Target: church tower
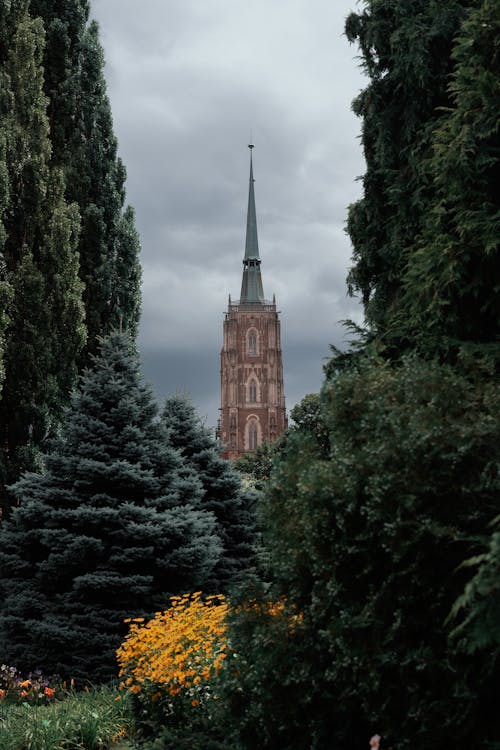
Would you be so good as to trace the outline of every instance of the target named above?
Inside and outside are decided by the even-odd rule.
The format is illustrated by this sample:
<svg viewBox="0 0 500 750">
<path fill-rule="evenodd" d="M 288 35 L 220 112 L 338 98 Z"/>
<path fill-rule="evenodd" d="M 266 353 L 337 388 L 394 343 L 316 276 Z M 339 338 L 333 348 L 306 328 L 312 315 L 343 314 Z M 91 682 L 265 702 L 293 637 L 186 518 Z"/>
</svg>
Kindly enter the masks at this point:
<svg viewBox="0 0 500 750">
<path fill-rule="evenodd" d="M 224 457 L 234 459 L 254 450 L 264 441 L 272 441 L 282 434 L 287 425 L 284 395 L 280 324 L 274 296 L 272 302 L 264 298 L 258 243 L 255 202 L 252 154 L 253 145 L 249 145 L 250 151 L 250 175 L 245 250 L 240 299 L 233 302 L 230 295 L 223 328 L 223 344 L 221 352 L 221 411 L 218 436 L 225 447 Z"/>
</svg>

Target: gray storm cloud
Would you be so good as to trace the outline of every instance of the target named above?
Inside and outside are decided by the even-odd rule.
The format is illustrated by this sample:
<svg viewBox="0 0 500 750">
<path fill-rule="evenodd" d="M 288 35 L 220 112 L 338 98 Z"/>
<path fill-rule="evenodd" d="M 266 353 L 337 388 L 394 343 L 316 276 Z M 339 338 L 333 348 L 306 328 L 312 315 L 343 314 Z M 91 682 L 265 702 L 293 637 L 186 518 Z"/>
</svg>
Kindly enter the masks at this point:
<svg viewBox="0 0 500 750">
<path fill-rule="evenodd" d="M 341 345 L 344 335 L 340 319 L 362 317 L 358 302 L 347 297 L 345 281 L 352 252 L 344 229 L 347 206 L 361 194 L 357 177 L 365 171 L 358 137 L 360 124 L 350 110 L 350 103 L 364 84 L 356 59 L 357 49 L 351 48 L 343 34 L 344 19 L 356 6 L 355 0 L 295 0 L 256 0 L 251 4 L 237 0 L 212 0 L 203 4 L 192 0 L 145 0 L 139 10 L 136 0 L 92 0 L 92 16 L 98 20 L 107 63 L 106 75 L 121 155 L 127 167 L 127 199 L 134 207 L 142 244 L 143 286 L 143 311 L 139 341 L 145 374 L 160 398 L 185 387 L 209 425 L 216 425 L 219 401 L 219 360 L 223 314 L 229 294 L 239 297 L 245 232 L 250 130 L 255 144 L 254 161 L 258 229 L 265 296 L 275 293 L 281 310 L 285 384 L 288 408 L 321 385 L 323 359 L 329 355 L 329 344 Z"/>
</svg>

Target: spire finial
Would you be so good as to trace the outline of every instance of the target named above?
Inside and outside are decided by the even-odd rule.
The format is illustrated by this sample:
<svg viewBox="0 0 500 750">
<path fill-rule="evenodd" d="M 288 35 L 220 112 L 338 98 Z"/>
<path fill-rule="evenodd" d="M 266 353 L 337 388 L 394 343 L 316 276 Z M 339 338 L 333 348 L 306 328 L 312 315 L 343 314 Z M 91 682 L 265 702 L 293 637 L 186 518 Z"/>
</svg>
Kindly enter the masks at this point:
<svg viewBox="0 0 500 750">
<path fill-rule="evenodd" d="M 252 142 L 252 138 L 250 139 L 251 143 L 247 145 L 250 150 L 250 181 L 251 183 L 255 182 L 255 180 L 253 174 L 253 169 L 252 150 L 254 149 L 254 145 Z"/>
</svg>

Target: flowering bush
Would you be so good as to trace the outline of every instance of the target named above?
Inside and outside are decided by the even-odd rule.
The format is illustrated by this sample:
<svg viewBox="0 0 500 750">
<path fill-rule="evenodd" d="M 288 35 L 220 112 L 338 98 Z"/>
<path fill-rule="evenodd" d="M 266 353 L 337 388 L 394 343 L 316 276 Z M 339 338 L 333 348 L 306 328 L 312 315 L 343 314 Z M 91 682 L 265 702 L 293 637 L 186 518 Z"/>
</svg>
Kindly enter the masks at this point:
<svg viewBox="0 0 500 750">
<path fill-rule="evenodd" d="M 287 631 L 291 634 L 303 623 L 303 613 L 297 610 L 296 605 L 291 605 L 284 596 L 274 601 L 249 599 L 240 605 L 235 611 L 236 614 L 250 614 L 257 615 L 260 620 L 267 618 L 281 623 L 285 623 Z"/>
<path fill-rule="evenodd" d="M 128 619 L 130 626 L 128 634 L 117 652 L 122 687 L 137 697 L 147 713 L 178 717 L 205 709 L 217 698 L 211 686 L 211 681 L 221 668 L 227 654 L 226 622 L 228 604 L 222 595 L 209 596 L 203 599 L 201 592 L 170 598 L 170 609 L 158 613 L 146 623 L 143 618 Z"/>
<path fill-rule="evenodd" d="M 56 693 L 62 696 L 63 690 L 63 686 L 56 683 L 54 678 L 45 678 L 39 670 L 30 673 L 26 676 L 21 674 L 15 667 L 2 664 L 0 667 L 0 702 L 15 703 L 25 703 L 32 704 L 49 702 L 55 698 Z"/>
</svg>

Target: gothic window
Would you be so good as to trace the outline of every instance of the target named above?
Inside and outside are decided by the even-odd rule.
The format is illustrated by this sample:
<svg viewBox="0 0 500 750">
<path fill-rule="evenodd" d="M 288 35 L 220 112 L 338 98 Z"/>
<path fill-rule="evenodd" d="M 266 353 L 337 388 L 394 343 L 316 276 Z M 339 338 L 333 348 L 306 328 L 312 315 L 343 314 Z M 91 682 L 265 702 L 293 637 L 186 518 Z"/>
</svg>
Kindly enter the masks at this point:
<svg viewBox="0 0 500 750">
<path fill-rule="evenodd" d="M 248 398 L 249 402 L 254 403 L 257 401 L 257 385 L 255 380 L 251 380 L 249 384 L 248 393 Z"/>
<path fill-rule="evenodd" d="M 236 418 L 234 414 L 230 416 L 230 425 L 231 429 L 235 429 L 236 427 Z"/>
<path fill-rule="evenodd" d="M 257 426 L 255 422 L 251 422 L 249 426 L 248 432 L 249 444 L 249 450 L 256 450 L 258 446 L 258 435 Z"/>
<path fill-rule="evenodd" d="M 249 330 L 247 337 L 247 353 L 253 356 L 257 355 L 257 333 L 253 330 Z"/>
</svg>

